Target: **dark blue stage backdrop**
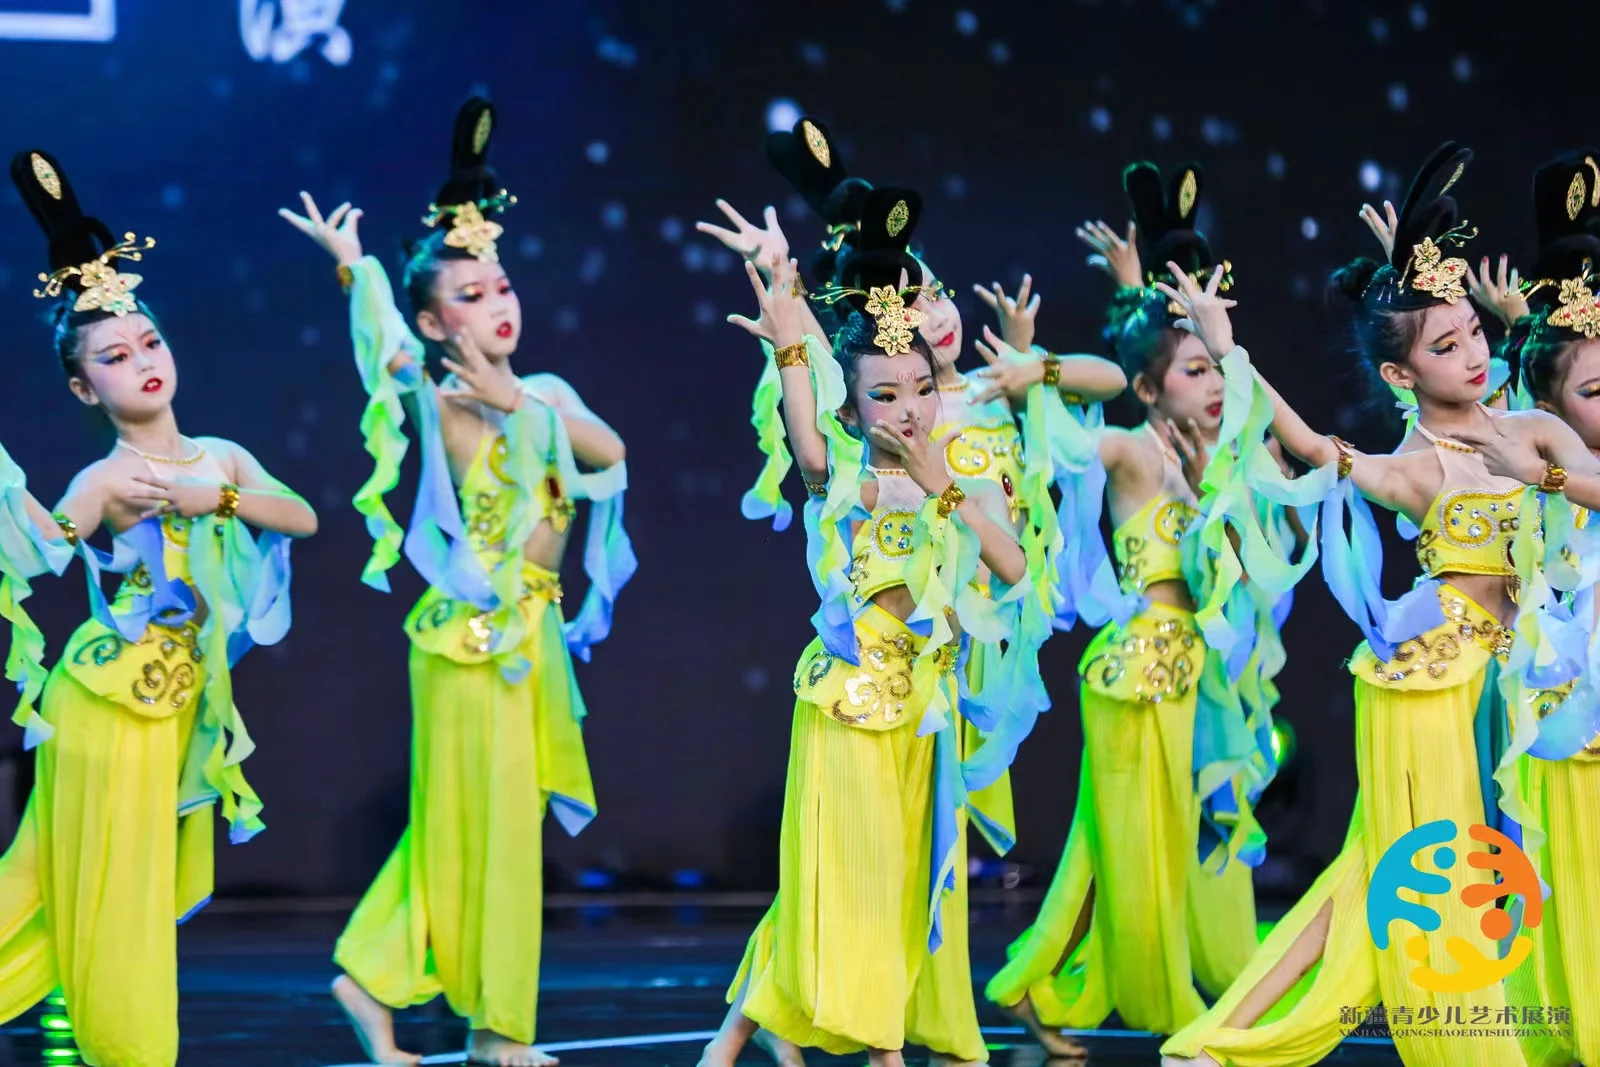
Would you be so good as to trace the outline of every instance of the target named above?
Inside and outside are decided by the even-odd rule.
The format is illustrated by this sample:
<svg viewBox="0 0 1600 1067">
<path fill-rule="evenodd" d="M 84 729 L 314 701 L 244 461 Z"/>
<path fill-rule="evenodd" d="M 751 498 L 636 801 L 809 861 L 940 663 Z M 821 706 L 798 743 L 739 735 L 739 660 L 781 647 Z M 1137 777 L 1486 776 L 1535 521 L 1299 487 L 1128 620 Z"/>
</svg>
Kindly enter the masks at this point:
<svg viewBox="0 0 1600 1067">
<path fill-rule="evenodd" d="M 723 886 L 770 887 L 791 707 L 790 673 L 814 605 L 798 529 L 780 535 L 739 518 L 738 497 L 760 467 L 747 417 L 760 352 L 722 320 L 752 303 L 736 259 L 693 232 L 720 194 L 751 213 L 775 202 L 800 247 L 819 233 L 759 155 L 761 136 L 801 108 L 830 121 L 856 174 L 918 186 L 929 199 L 922 237 L 941 276 L 959 287 L 970 340 L 983 320 L 969 285 L 1033 274 L 1044 297 L 1039 339 L 1059 351 L 1096 349 L 1105 288 L 1071 235 L 1085 217 L 1124 223 L 1118 173 L 1129 160 L 1204 161 L 1208 176 L 1205 227 L 1237 270 L 1240 337 L 1314 421 L 1377 448 L 1393 443 L 1396 423 L 1358 417 L 1337 320 L 1321 308 L 1321 279 L 1372 242 L 1356 217 L 1363 199 L 1389 195 L 1437 142 L 1456 137 L 1480 153 L 1458 192 L 1484 252 L 1529 252 L 1528 174 L 1545 156 L 1596 135 L 1589 57 L 1564 8 L 1480 2 L 820 0 L 809 4 L 610 0 L 0 0 L 0 152 L 43 146 L 60 157 L 92 214 L 160 241 L 141 269 L 183 371 L 178 412 L 186 432 L 235 437 L 321 509 L 323 533 L 295 551 L 296 626 L 284 646 L 255 652 L 237 674 L 238 701 L 260 747 L 247 769 L 266 802 L 267 834 L 218 858 L 222 894 L 347 895 L 365 886 L 405 822 L 409 727 L 403 616 L 421 589 L 403 566 L 388 597 L 358 584 L 369 542 L 348 500 L 370 469 L 356 425 L 362 401 L 331 263 L 274 215 L 303 189 L 363 206 L 366 245 L 393 266 L 444 173 L 452 114 L 469 92 L 487 89 L 502 108 L 494 159 L 518 203 L 503 248 L 528 320 L 520 367 L 563 374 L 628 440 L 632 486 L 627 515 L 641 563 L 610 640 L 580 672 L 601 814 L 581 839 L 550 841 L 553 886 L 601 864 L 646 881 L 698 869 Z M 1265 814 L 1279 857 L 1313 866 L 1336 851 L 1355 792 L 1348 679 L 1340 666 L 1358 636 L 1313 581 L 1290 619 L 1281 711 L 1301 735 L 1292 786 Z M 9 184 L 0 195 L 0 437 L 50 501 L 110 440 L 68 394 L 31 294 L 44 245 Z M 1021 861 L 1047 877 L 1069 826 L 1080 751 L 1074 667 L 1087 633 L 1051 641 L 1044 668 L 1056 700 L 1016 765 Z M 78 570 L 41 588 L 33 604 L 55 651 L 84 614 Z M 0 741 L 25 773 L 18 731 Z M 1403 580 L 1411 564 L 1397 548 L 1391 576 Z"/>
</svg>

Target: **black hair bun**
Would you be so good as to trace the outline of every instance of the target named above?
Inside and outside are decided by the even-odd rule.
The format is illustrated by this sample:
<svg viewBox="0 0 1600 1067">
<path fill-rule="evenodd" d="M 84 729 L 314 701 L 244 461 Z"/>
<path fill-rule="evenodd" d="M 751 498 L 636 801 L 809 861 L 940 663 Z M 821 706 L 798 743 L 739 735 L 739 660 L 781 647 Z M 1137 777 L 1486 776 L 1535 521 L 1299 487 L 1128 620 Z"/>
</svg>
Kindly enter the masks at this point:
<svg viewBox="0 0 1600 1067">
<path fill-rule="evenodd" d="M 1337 270 L 1330 277 L 1329 292 L 1355 303 L 1360 303 L 1373 278 L 1382 266 L 1379 262 L 1368 257 L 1359 257 Z"/>
</svg>

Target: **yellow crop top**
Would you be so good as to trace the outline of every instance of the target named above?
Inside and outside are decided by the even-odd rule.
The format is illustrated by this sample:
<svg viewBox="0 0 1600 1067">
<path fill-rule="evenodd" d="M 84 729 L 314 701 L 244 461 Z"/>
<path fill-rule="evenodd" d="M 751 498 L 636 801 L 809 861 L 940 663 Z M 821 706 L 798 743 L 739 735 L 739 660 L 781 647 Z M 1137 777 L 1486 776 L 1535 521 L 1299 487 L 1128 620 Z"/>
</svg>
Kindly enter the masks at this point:
<svg viewBox="0 0 1600 1067">
<path fill-rule="evenodd" d="M 1146 423 L 1144 427 L 1156 441 L 1163 455 L 1163 490 L 1117 526 L 1113 534 L 1113 552 L 1117 566 L 1120 587 L 1124 592 L 1141 593 L 1154 583 L 1183 580 L 1181 539 L 1199 513 L 1183 477 L 1179 461 L 1155 429 Z"/>
<path fill-rule="evenodd" d="M 899 470 L 881 470 L 873 468 L 871 472 L 878 482 L 878 501 L 870 519 L 860 525 L 853 538 L 850 577 L 856 602 L 863 603 L 882 590 L 906 583 L 905 574 L 913 554 L 913 535 L 917 514 L 927 496 L 910 476 Z"/>
<path fill-rule="evenodd" d="M 459 491 L 464 522 L 472 548 L 481 560 L 491 564 L 507 554 L 506 529 L 515 495 L 515 482 L 506 469 L 509 450 L 504 434 L 486 434 L 464 476 Z M 544 475 L 533 488 L 534 507 L 558 534 L 569 528 L 576 513 L 575 503 L 565 494 L 554 456 L 547 458 Z M 552 448 L 556 438 L 551 434 Z"/>
<path fill-rule="evenodd" d="M 1153 583 L 1183 579 L 1181 539 L 1198 512 L 1193 505 L 1163 493 L 1153 498 L 1115 529 L 1113 549 L 1118 569 L 1120 587 L 1126 592 L 1140 593 Z"/>
<path fill-rule="evenodd" d="M 1416 544 L 1418 562 L 1429 578 L 1448 573 L 1508 576 L 1516 573 L 1509 553 L 1522 521 L 1518 513 L 1526 487 L 1519 480 L 1491 475 L 1478 452 L 1453 440 L 1438 438 L 1418 424 L 1417 431 L 1434 444 L 1445 473 L 1443 487 L 1423 518 Z"/>
<path fill-rule="evenodd" d="M 1010 520 L 1018 520 L 1021 507 L 1018 492 L 1022 477 L 1024 460 L 1022 440 L 1013 416 L 1002 399 L 978 406 L 972 402 L 980 391 L 990 386 L 987 379 L 967 377 L 960 386 L 940 386 L 941 422 L 933 431 L 935 441 L 957 428 L 963 432 L 946 446 L 946 467 L 953 478 L 984 478 L 996 482 L 1005 493 Z"/>
</svg>

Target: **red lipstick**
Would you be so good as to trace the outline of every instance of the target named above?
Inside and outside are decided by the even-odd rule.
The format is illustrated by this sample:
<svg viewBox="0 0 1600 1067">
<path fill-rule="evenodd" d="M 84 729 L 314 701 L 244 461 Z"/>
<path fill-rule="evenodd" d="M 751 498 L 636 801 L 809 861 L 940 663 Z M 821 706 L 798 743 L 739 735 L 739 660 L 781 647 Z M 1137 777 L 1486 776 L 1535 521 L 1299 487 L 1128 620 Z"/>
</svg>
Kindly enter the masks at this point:
<svg viewBox="0 0 1600 1067">
<path fill-rule="evenodd" d="M 496 329 L 496 335 L 503 339 L 511 337 L 513 330 L 512 325 L 508 322 L 502 322 Z"/>
<path fill-rule="evenodd" d="M 145 393 L 155 393 L 160 391 L 164 384 L 161 378 L 153 377 L 146 380 L 141 387 L 141 391 Z"/>
</svg>

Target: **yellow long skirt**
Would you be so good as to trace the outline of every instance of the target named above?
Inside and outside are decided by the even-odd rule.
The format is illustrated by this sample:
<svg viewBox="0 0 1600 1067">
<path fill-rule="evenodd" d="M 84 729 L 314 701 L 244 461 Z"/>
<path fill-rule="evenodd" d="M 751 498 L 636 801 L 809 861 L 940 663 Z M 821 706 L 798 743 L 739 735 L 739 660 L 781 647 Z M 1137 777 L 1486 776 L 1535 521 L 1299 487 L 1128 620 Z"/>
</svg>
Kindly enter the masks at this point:
<svg viewBox="0 0 1600 1067">
<path fill-rule="evenodd" d="M 1484 820 L 1474 740 L 1474 721 L 1485 676 L 1486 655 L 1470 656 L 1475 646 L 1464 642 L 1465 650 L 1443 685 L 1402 688 L 1368 681 L 1374 660 L 1364 646 L 1354 658 L 1357 769 L 1360 789 L 1343 850 L 1265 940 L 1241 976 L 1208 1012 L 1168 1040 L 1162 1054 L 1189 1058 L 1203 1051 L 1233 1067 L 1298 1067 L 1323 1060 L 1370 1009 L 1383 1004 L 1393 1025 L 1395 1009 L 1410 1010 L 1412 1021 L 1395 1026 L 1394 1045 L 1407 1067 L 1520 1067 L 1526 1062 L 1516 1037 L 1491 1034 L 1463 1038 L 1443 1032 L 1446 1018 L 1490 1027 L 1507 1004 L 1502 985 L 1460 995 L 1430 992 L 1410 981 L 1415 962 L 1404 951 L 1411 929 L 1393 928 L 1388 950 L 1377 950 L 1366 924 L 1366 902 L 1371 870 L 1389 845 L 1413 828 L 1440 819 L 1453 819 L 1462 833 L 1454 847 L 1464 849 L 1466 827 Z M 1248 993 L 1273 969 L 1326 905 L 1332 904 L 1331 924 L 1318 969 L 1260 1022 L 1247 1030 L 1223 1026 Z M 1487 956 L 1498 957 L 1499 949 L 1478 930 L 1478 911 L 1441 906 L 1441 927 L 1426 935 L 1434 968 L 1452 971 L 1445 938 L 1462 937 Z M 1442 872 L 1451 881 L 1450 900 L 1467 884 L 1493 880 L 1493 874 L 1459 862 Z M 1426 870 L 1434 865 L 1421 854 L 1413 861 Z M 1431 1008 L 1434 1025 L 1417 1021 Z"/>
<path fill-rule="evenodd" d="M 60 987 L 83 1061 L 98 1067 L 174 1067 L 178 1052 L 176 924 L 210 897 L 213 873 L 212 811 L 209 805 L 179 817 L 179 779 L 199 700 L 190 698 L 175 714 L 169 703 L 140 714 L 95 693 L 59 663 L 44 689 L 40 713 L 56 733 L 36 750 L 36 782 L 16 838 L 0 861 L 0 1022 L 20 1015 Z"/>
<path fill-rule="evenodd" d="M 1600 868 L 1600 761 L 1588 755 L 1559 762 L 1525 758 L 1521 778 L 1529 805 L 1540 817 L 1549 837 L 1536 862 L 1552 893 L 1545 901 L 1542 924 L 1531 931 L 1533 950 L 1531 960 L 1508 979 L 1508 997 L 1514 1005 L 1544 1009 L 1569 1009 L 1571 1038 L 1532 1028 L 1525 1045 L 1530 1062 L 1542 1065 L 1582 1063 L 1600 1064 L 1600 897 L 1595 880 Z"/>
<path fill-rule="evenodd" d="M 433 593 L 419 604 L 410 621 L 413 742 L 409 824 L 336 945 L 335 962 L 377 1000 L 397 1009 L 425 1003 L 440 994 L 472 1026 L 525 1044 L 534 1041 L 542 932 L 542 837 L 544 812 L 551 802 L 594 813 L 593 791 L 579 727 L 584 711 L 562 635 L 559 609 L 537 599 L 523 650 L 533 664 L 528 676 L 514 685 L 479 650 L 481 641 L 465 623 L 472 609 Z M 582 821 L 566 823 L 574 833 Z"/>
<path fill-rule="evenodd" d="M 1201 867 L 1198 857 L 1198 808 L 1192 785 L 1192 747 L 1196 692 L 1192 686 L 1156 701 L 1135 698 L 1125 684 L 1114 686 L 1115 696 L 1086 681 L 1079 692 L 1085 739 L 1077 803 L 1063 856 L 1035 923 L 1008 949 L 1008 962 L 987 986 L 986 997 L 1007 1008 L 1027 997 L 1046 1026 L 1080 1029 L 1098 1027 L 1114 1011 L 1132 1028 L 1170 1034 L 1198 1016 L 1206 1007 L 1194 985 L 1219 994 L 1245 966 L 1256 946 L 1256 919 L 1250 868 L 1234 859 L 1218 874 Z M 1084 655 L 1084 675 L 1098 679 L 1102 657 L 1151 625 L 1193 626 L 1189 614 L 1155 603 L 1125 632 L 1109 626 Z M 1086 907 L 1090 908 L 1088 932 L 1068 954 L 1070 939 Z M 1140 664 L 1123 664 L 1118 683 L 1143 676 Z"/>
<path fill-rule="evenodd" d="M 943 945 L 929 954 L 929 893 L 936 736 L 917 737 L 919 710 L 894 729 L 865 729 L 842 723 L 804 697 L 795 704 L 780 847 L 780 884 L 777 898 L 753 934 L 728 997 L 747 987 L 743 1014 L 782 1039 L 842 1056 L 870 1049 L 901 1049 L 908 1041 L 966 1061 L 988 1059 L 976 1018 L 968 950 L 965 824 L 958 835 L 954 889 L 940 900 Z M 876 608 L 868 608 L 869 625 L 879 631 L 910 634 L 898 620 Z M 801 672 L 819 654 L 819 641 L 801 659 Z"/>
</svg>

